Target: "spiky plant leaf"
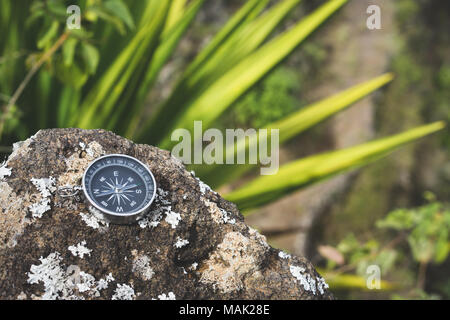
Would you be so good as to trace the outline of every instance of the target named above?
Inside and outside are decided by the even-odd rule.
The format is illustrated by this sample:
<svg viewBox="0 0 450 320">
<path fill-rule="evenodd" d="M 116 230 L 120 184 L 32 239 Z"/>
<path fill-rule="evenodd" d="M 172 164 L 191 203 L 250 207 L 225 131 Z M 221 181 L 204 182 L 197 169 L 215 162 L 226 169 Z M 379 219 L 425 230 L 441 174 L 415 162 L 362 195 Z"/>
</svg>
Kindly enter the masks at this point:
<svg viewBox="0 0 450 320">
<path fill-rule="evenodd" d="M 262 176 L 254 180 L 248 184 L 230 193 L 225 195 L 226 199 L 237 204 L 241 210 L 248 210 L 276 200 L 287 194 L 292 192 L 300 188 L 325 179 L 347 170 L 359 167 L 385 156 L 399 147 L 403 145 L 440 130 L 446 126 L 443 122 L 438 122 L 423 126 L 389 137 L 380 139 L 350 148 L 316 155 L 301 159 L 282 166 L 277 174 L 273 175 Z"/>
<path fill-rule="evenodd" d="M 206 129 L 221 113 L 291 53 L 296 47 L 324 21 L 348 0 L 330 0 L 291 29 L 283 33 L 244 58 L 232 68 L 211 85 L 197 98 L 192 101 L 189 96 L 183 95 L 183 99 L 189 103 L 185 106 L 176 104 L 169 109 L 163 109 L 166 115 L 163 120 L 164 125 L 159 124 L 154 121 L 147 124 L 139 137 L 155 138 L 162 137 L 161 147 L 170 148 L 173 144 L 170 140 L 170 132 L 176 128 L 184 128 L 192 131 L 194 121 L 198 119 L 202 120 Z M 185 84 L 186 89 L 190 88 L 188 84 Z M 149 131 L 151 127 L 155 128 Z"/>
<path fill-rule="evenodd" d="M 106 127 L 109 115 L 118 115 L 122 110 L 114 109 L 127 85 L 134 80 L 136 81 L 136 74 L 142 73 L 141 64 L 152 56 L 159 42 L 159 37 L 163 29 L 170 4 L 168 1 L 154 1 L 150 1 L 148 7 L 152 9 L 145 12 L 145 16 L 150 15 L 148 20 L 141 23 L 142 27 L 137 32 L 130 42 L 90 92 L 81 106 L 80 120 L 76 121 L 77 126 L 84 128 Z M 157 2 L 158 6 L 153 4 Z"/>
<path fill-rule="evenodd" d="M 393 74 L 388 73 L 348 89 L 344 91 L 313 104 L 305 107 L 295 113 L 267 126 L 268 130 L 275 129 L 279 129 L 279 134 L 280 143 L 283 143 L 348 107 L 354 103 L 388 83 L 393 79 Z M 256 167 L 256 165 L 216 165 L 192 166 L 192 170 L 203 179 L 209 182 L 211 186 L 216 187 L 239 177 L 244 173 L 249 170 Z M 234 146 L 231 146 L 223 152 L 225 158 L 227 154 L 238 153 L 242 153 L 247 154 L 250 149 L 259 143 L 259 137 L 256 135 L 244 140 L 237 141 Z"/>
<path fill-rule="evenodd" d="M 325 279 L 331 290 L 353 290 L 357 289 L 362 290 L 370 290 L 367 286 L 367 279 L 364 277 L 352 274 L 339 274 L 337 275 L 318 269 L 318 272 L 323 275 Z M 398 285 L 389 281 L 384 280 L 380 280 L 380 290 L 387 291 L 393 290 L 399 287 Z"/>
<path fill-rule="evenodd" d="M 143 79 L 136 94 L 130 104 L 135 112 L 131 113 L 132 118 L 127 124 L 126 136 L 132 137 L 137 128 L 142 116 L 142 109 L 145 107 L 144 102 L 146 97 L 156 80 L 159 73 L 173 53 L 176 47 L 190 25 L 203 4 L 205 0 L 194 0 L 185 10 L 182 16 L 174 22 L 171 29 L 163 33 L 160 44 L 157 48 Z"/>
</svg>

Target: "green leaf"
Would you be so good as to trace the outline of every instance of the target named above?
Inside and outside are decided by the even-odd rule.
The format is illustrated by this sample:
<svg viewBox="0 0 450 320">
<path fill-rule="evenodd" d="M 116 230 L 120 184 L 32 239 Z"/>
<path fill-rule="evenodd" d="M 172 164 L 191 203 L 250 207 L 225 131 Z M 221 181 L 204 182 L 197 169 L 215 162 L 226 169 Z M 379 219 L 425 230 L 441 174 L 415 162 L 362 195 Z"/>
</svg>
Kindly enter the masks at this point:
<svg viewBox="0 0 450 320">
<path fill-rule="evenodd" d="M 104 4 L 105 8 L 112 14 L 120 19 L 126 24 L 129 29 L 133 30 L 135 27 L 134 21 L 132 16 L 129 11 L 127 6 L 120 0 L 108 0 L 104 2 Z"/>
<path fill-rule="evenodd" d="M 69 37 L 65 42 L 62 47 L 63 61 L 65 66 L 70 66 L 73 62 L 75 51 L 78 42 L 77 38 Z"/>
<path fill-rule="evenodd" d="M 47 8 L 52 15 L 57 17 L 61 22 L 66 20 L 67 16 L 67 7 L 64 3 L 63 1 L 55 0 L 47 0 L 49 1 L 45 1 L 46 5 Z"/>
<path fill-rule="evenodd" d="M 279 3 L 261 16 L 247 23 L 228 38 L 207 61 L 204 62 L 200 68 L 187 79 L 189 88 L 196 88 L 198 83 L 202 81 L 202 86 L 206 86 L 217 80 L 226 72 L 251 53 L 261 45 L 294 7 L 301 1 L 299 0 L 286 0 Z"/>
<path fill-rule="evenodd" d="M 279 138 L 281 143 L 283 143 L 348 107 L 354 103 L 393 80 L 393 75 L 389 73 L 381 76 L 358 85 L 306 107 L 290 115 L 283 119 L 268 125 L 266 129 L 279 129 L 280 134 Z M 195 166 L 191 168 L 203 179 L 208 181 L 211 186 L 216 187 L 241 176 L 245 172 L 257 166 L 255 165 L 211 165 L 207 166 Z M 239 141 L 233 146 L 224 151 L 224 155 L 234 152 L 247 154 L 249 149 L 260 141 L 258 136 L 257 136 L 247 141 Z"/>
<path fill-rule="evenodd" d="M 334 274 L 331 272 L 327 272 L 323 270 L 317 269 L 323 276 L 330 287 L 330 290 L 350 290 L 359 289 L 364 291 L 369 290 L 367 286 L 367 279 L 361 276 L 350 274 Z M 389 281 L 380 280 L 380 284 L 381 290 L 391 290 L 395 289 L 399 286 Z"/>
<path fill-rule="evenodd" d="M 55 20 L 56 21 L 53 21 L 51 25 L 47 31 L 45 33 L 39 40 L 37 44 L 38 49 L 42 49 L 49 45 L 51 42 L 57 35 L 59 27 L 59 22 Z"/>
<path fill-rule="evenodd" d="M 77 126 L 84 128 L 106 127 L 106 124 L 111 115 L 117 115 L 120 110 L 114 109 L 129 83 L 132 78 L 136 80 L 137 74 L 142 74 L 142 63 L 145 63 L 152 55 L 159 41 L 159 37 L 164 24 L 169 6 L 169 2 L 165 1 L 158 2 L 158 7 L 153 11 L 154 17 L 144 24 L 133 37 L 127 46 L 126 46 L 90 92 L 82 104 L 81 118 L 77 122 Z"/>
<path fill-rule="evenodd" d="M 205 64 L 213 58 L 217 56 L 217 52 L 227 44 L 235 35 L 261 11 L 266 4 L 268 0 L 262 0 L 258 1 L 252 0 L 246 3 L 221 30 L 213 39 L 196 57 L 183 74 L 169 97 L 154 115 L 144 126 L 140 131 L 137 139 L 142 139 L 144 136 L 154 143 L 160 141 L 165 135 L 169 134 L 168 127 L 173 121 L 174 115 L 180 113 L 193 98 L 198 96 L 201 90 L 198 86 L 200 85 L 199 78 L 200 74 L 204 76 L 204 72 L 200 71 L 205 69 Z M 235 50 L 237 53 L 246 54 L 243 50 Z M 218 60 L 219 64 L 226 62 Z"/>
<path fill-rule="evenodd" d="M 74 112 L 75 112 L 79 102 L 81 93 L 80 91 L 69 86 L 64 86 L 61 92 L 58 105 L 58 117 L 57 119 L 58 123 L 58 127 L 66 127 L 69 122 L 70 117 L 73 116 Z"/>
<path fill-rule="evenodd" d="M 88 73 L 92 75 L 96 73 L 97 68 L 100 58 L 99 52 L 98 51 L 96 47 L 88 43 L 84 42 L 83 42 L 81 47 L 81 51 L 83 58 L 84 62 L 86 65 Z"/>
<path fill-rule="evenodd" d="M 252 19 L 248 17 L 253 17 L 257 14 L 267 5 L 268 1 L 266 0 L 249 0 L 238 10 L 226 24 L 213 38 L 208 44 L 196 57 L 193 62 L 189 66 L 186 72 L 186 77 L 194 73 L 196 69 L 200 66 L 220 47 L 225 43 L 228 38 L 234 34 L 237 30 L 248 22 L 252 20 Z"/>
<path fill-rule="evenodd" d="M 161 142 L 161 147 L 166 149 L 170 148 L 173 144 L 170 140 L 170 136 L 168 132 L 175 128 L 185 128 L 192 132 L 194 120 L 202 119 L 204 128 L 208 128 L 213 121 L 227 108 L 277 65 L 285 58 L 309 35 L 324 21 L 344 4 L 347 0 L 331 0 L 311 14 L 290 30 L 277 37 L 244 59 L 233 68 L 227 72 L 204 92 L 200 97 L 193 102 L 181 116 L 175 117 L 175 124 L 166 127 L 166 134 L 165 139 Z"/>
<path fill-rule="evenodd" d="M 85 84 L 88 78 L 88 74 L 84 71 L 85 70 L 76 63 L 74 63 L 69 66 L 65 66 L 62 59 L 58 59 L 55 64 L 56 70 L 55 74 L 62 82 L 74 88 L 79 89 Z"/>
<path fill-rule="evenodd" d="M 126 31 L 125 29 L 124 22 L 118 17 L 113 14 L 108 10 L 105 8 L 101 6 L 95 5 L 97 6 L 91 6 L 86 13 L 86 19 L 92 20 L 95 21 L 99 18 L 109 23 L 114 26 L 117 31 L 122 35 L 124 35 Z"/>
<path fill-rule="evenodd" d="M 322 180 L 347 170 L 359 167 L 385 156 L 394 150 L 403 145 L 440 130 L 446 126 L 443 122 L 438 122 L 423 126 L 386 138 L 379 139 L 374 141 L 357 146 L 345 149 L 312 156 L 292 162 L 281 167 L 276 175 L 261 176 L 248 184 L 226 195 L 225 198 L 237 204 L 240 209 L 244 210 L 254 208 L 276 200 L 283 196 L 296 190 L 297 189 Z"/>
<path fill-rule="evenodd" d="M 173 0 L 168 15 L 165 27 L 165 31 L 172 29 L 173 26 L 184 16 L 187 0 Z"/>
<path fill-rule="evenodd" d="M 445 230 L 447 234 L 443 233 L 439 236 L 436 242 L 435 247 L 435 252 L 434 259 L 435 263 L 439 264 L 444 262 L 447 258 L 449 254 L 449 249 L 450 249 L 447 244 L 448 238 L 448 230 Z"/>
<path fill-rule="evenodd" d="M 160 42 L 160 44 L 156 50 L 143 80 L 141 83 L 132 103 L 134 107 L 135 112 L 132 113 L 132 118 L 128 126 L 126 136 L 132 136 L 137 128 L 142 117 L 141 112 L 144 106 L 145 99 L 156 80 L 159 73 L 173 53 L 179 42 L 194 19 L 205 0 L 195 0 L 189 5 L 184 14 L 175 24 L 172 29 L 164 33 Z"/>
</svg>

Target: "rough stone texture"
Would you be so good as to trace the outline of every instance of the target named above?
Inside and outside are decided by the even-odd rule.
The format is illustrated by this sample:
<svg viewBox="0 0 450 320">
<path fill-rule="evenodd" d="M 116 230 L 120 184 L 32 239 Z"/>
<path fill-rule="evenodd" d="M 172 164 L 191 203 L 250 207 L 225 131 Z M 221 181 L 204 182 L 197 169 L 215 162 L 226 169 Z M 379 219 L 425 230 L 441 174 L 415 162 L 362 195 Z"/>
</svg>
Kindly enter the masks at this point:
<svg viewBox="0 0 450 320">
<path fill-rule="evenodd" d="M 151 146 L 135 144 L 110 132 L 100 130 L 57 129 L 39 131 L 35 136 L 14 146 L 14 151 L 5 164 L 1 165 L 0 188 L 0 298 L 9 299 L 332 299 L 326 284 L 306 259 L 288 255 L 267 245 L 265 237 L 246 225 L 235 205 L 225 200 L 199 180 L 168 152 Z M 128 226 L 109 224 L 92 216 L 81 201 L 59 197 L 55 191 L 58 186 L 79 184 L 84 171 L 92 160 L 102 154 L 119 153 L 134 156 L 148 165 L 154 174 L 159 190 L 150 214 L 137 224 Z"/>
</svg>

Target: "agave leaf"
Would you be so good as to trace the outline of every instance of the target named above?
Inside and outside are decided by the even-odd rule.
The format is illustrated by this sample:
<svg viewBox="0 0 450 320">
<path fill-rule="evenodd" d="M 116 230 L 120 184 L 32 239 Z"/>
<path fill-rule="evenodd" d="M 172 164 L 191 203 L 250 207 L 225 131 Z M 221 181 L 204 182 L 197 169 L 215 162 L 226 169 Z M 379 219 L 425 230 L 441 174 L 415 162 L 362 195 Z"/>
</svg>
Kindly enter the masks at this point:
<svg viewBox="0 0 450 320">
<path fill-rule="evenodd" d="M 237 12 L 215 36 L 208 44 L 196 57 L 192 63 L 191 63 L 186 72 L 186 76 L 193 74 L 195 70 L 205 62 L 228 38 L 236 32 L 236 30 L 247 22 L 251 21 L 267 4 L 269 0 L 249 0 L 243 5 L 241 9 Z"/>
<path fill-rule="evenodd" d="M 351 105 L 389 82 L 393 79 L 393 74 L 388 73 L 358 85 L 306 107 L 278 121 L 267 126 L 266 129 L 279 129 L 280 137 L 279 135 L 280 143 L 285 142 L 299 134 L 323 121 L 333 115 L 343 110 Z M 240 176 L 247 171 L 257 166 L 255 165 L 210 165 L 208 166 L 196 166 L 191 168 L 203 179 L 207 180 L 210 185 L 216 187 Z M 256 136 L 252 139 L 237 141 L 235 145 L 224 151 L 224 156 L 234 152 L 247 154 L 249 149 L 259 142 L 259 137 Z"/>
<path fill-rule="evenodd" d="M 259 177 L 248 184 L 226 195 L 225 198 L 230 201 L 234 202 L 243 210 L 254 208 L 276 200 L 287 194 L 292 192 L 297 189 L 322 180 L 347 170 L 359 167 L 385 156 L 394 150 L 403 145 L 440 130 L 446 126 L 443 122 L 438 122 L 423 126 L 389 137 L 380 139 L 350 148 L 334 151 L 312 156 L 298 160 L 282 166 L 277 174 Z"/>
<path fill-rule="evenodd" d="M 141 112 L 144 106 L 144 102 L 159 73 L 167 61 L 173 53 L 181 38 L 185 33 L 203 4 L 205 0 L 196 0 L 191 3 L 186 10 L 184 15 L 178 20 L 171 30 L 163 34 L 160 44 L 156 50 L 143 80 L 140 84 L 137 92 L 132 103 L 135 107 L 135 112 L 132 113 L 132 118 L 127 126 L 128 128 L 126 136 L 131 137 L 137 128 L 138 124 L 142 117 Z"/>
<path fill-rule="evenodd" d="M 148 0 L 144 10 L 143 9 L 143 13 L 139 22 L 139 29 L 142 29 L 151 20 L 156 16 L 159 9 L 162 1 L 160 1 Z M 168 11 L 170 8 L 169 6 Z M 166 1 L 169 2 L 171 1 Z"/>
<path fill-rule="evenodd" d="M 187 0 L 173 0 L 168 15 L 165 27 L 165 32 L 169 30 L 184 16 Z"/>
<path fill-rule="evenodd" d="M 168 132 L 175 128 L 185 128 L 192 132 L 194 120 L 202 119 L 204 128 L 208 128 L 215 119 L 227 108 L 284 59 L 310 34 L 325 20 L 333 13 L 341 7 L 347 0 L 330 0 L 290 30 L 285 32 L 245 58 L 206 90 L 199 98 L 195 100 L 181 116 L 175 117 L 175 124 L 166 126 L 165 137 L 161 144 L 162 148 L 169 149 L 173 144 L 170 140 L 170 136 Z"/>
<path fill-rule="evenodd" d="M 174 115 L 178 113 L 191 101 L 201 93 L 201 88 L 206 85 L 199 82 L 197 74 L 199 74 L 209 60 L 214 57 L 218 50 L 227 44 L 232 37 L 237 33 L 249 22 L 264 8 L 268 1 L 266 0 L 257 1 L 251 0 L 246 3 L 233 17 L 226 25 L 200 53 L 185 71 L 176 85 L 170 96 L 158 110 L 151 119 L 148 120 L 140 131 L 137 140 L 145 139 L 155 144 L 162 139 L 165 135 L 169 134 L 168 127 L 173 121 Z M 241 53 L 241 50 L 236 51 Z M 195 88 L 196 84 L 199 87 Z"/>
<path fill-rule="evenodd" d="M 164 25 L 169 7 L 169 1 L 158 1 L 159 5 L 153 13 L 153 18 L 148 23 L 144 23 L 142 27 L 109 68 L 98 82 L 96 86 L 91 90 L 81 106 L 81 117 L 78 122 L 78 126 L 83 128 L 104 127 L 110 115 L 117 115 L 121 110 L 112 110 L 127 86 L 132 76 L 136 79 L 136 74 L 142 73 L 142 68 L 141 64 L 151 57 L 159 41 L 159 36 Z"/>
<path fill-rule="evenodd" d="M 186 75 L 181 86 L 181 90 L 174 90 L 172 95 L 161 109 L 164 111 L 171 109 L 180 112 L 209 88 L 212 84 L 224 75 L 228 71 L 254 51 L 267 39 L 274 30 L 288 14 L 301 0 L 284 0 L 269 10 L 259 17 L 254 18 L 263 7 L 261 6 L 257 7 L 248 18 L 248 22 L 243 24 L 231 35 L 228 38 L 194 73 Z M 176 100 L 189 95 L 189 99 L 184 98 L 182 101 L 173 101 L 172 96 Z"/>
<path fill-rule="evenodd" d="M 352 274 L 337 274 L 327 273 L 326 271 L 318 269 L 318 272 L 323 275 L 331 290 L 355 290 L 353 289 L 369 290 L 367 286 L 367 281 L 364 277 Z M 397 289 L 398 285 L 388 281 L 380 280 L 380 289 L 387 291 Z"/>
<path fill-rule="evenodd" d="M 201 80 L 202 84 L 201 89 L 221 77 L 226 71 L 231 69 L 237 63 L 247 56 L 262 44 L 286 16 L 301 0 L 286 0 L 279 3 L 273 8 L 266 12 L 261 16 L 247 23 L 238 31 L 233 33 L 207 61 L 205 61 L 199 69 L 187 79 L 189 88 L 196 88 L 198 84 Z"/>
</svg>

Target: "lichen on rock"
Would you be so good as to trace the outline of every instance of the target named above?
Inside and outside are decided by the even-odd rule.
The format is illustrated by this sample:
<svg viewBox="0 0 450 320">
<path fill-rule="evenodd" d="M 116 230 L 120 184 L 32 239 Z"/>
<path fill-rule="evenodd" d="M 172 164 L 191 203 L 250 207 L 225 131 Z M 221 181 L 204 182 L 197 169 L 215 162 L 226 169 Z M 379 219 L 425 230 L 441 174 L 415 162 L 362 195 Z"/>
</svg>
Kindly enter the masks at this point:
<svg viewBox="0 0 450 320">
<path fill-rule="evenodd" d="M 245 224 L 243 217 L 234 204 L 225 200 L 194 175 L 186 170 L 183 165 L 168 152 L 148 145 L 140 145 L 103 130 L 56 129 L 43 130 L 24 142 L 15 144 L 13 152 L 0 169 L 0 298 L 5 299 L 327 299 L 332 298 L 324 281 L 306 259 L 288 255 L 270 247 L 263 236 Z M 158 188 L 157 197 L 147 215 L 135 225 L 121 225 L 109 224 L 91 212 L 84 203 L 72 198 L 63 198 L 54 191 L 59 187 L 78 185 L 87 166 L 97 157 L 114 153 L 130 155 L 147 164 L 155 177 Z"/>
</svg>

